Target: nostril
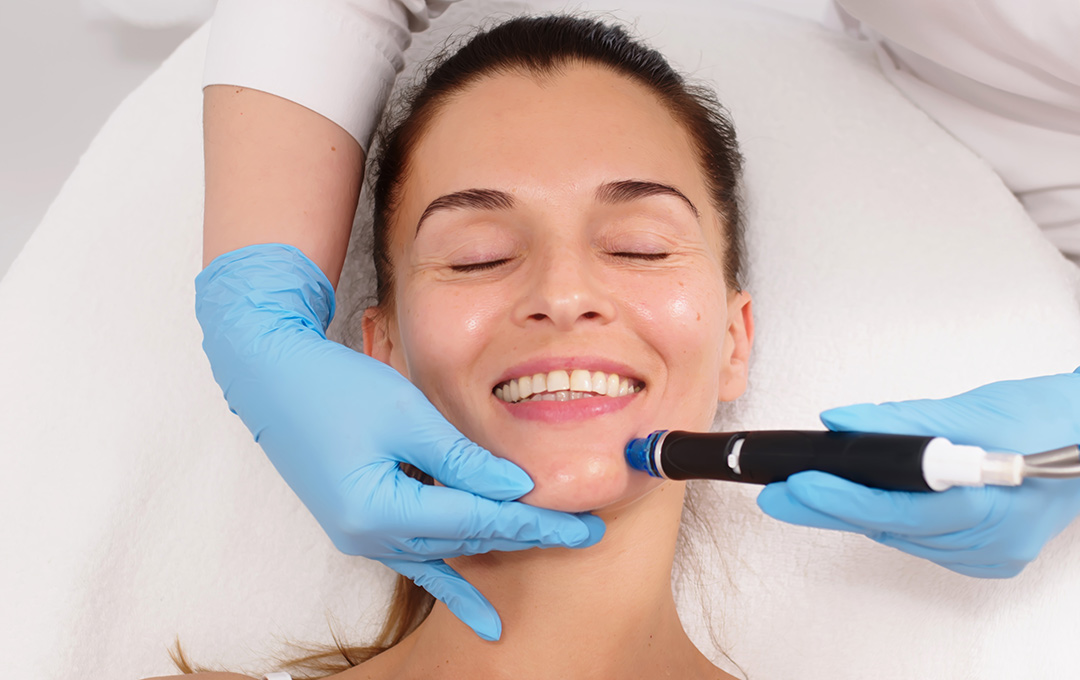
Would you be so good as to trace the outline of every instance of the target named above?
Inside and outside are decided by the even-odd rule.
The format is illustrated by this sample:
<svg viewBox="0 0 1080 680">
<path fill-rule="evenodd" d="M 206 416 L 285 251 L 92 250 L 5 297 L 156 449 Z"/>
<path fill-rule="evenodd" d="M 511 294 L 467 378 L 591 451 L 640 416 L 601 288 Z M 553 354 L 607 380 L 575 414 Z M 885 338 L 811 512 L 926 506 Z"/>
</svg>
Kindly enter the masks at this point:
<svg viewBox="0 0 1080 680">
<path fill-rule="evenodd" d="M 591 311 L 583 314 L 582 313 L 582 317 L 586 319 L 594 319 L 600 316 L 598 312 Z"/>
</svg>

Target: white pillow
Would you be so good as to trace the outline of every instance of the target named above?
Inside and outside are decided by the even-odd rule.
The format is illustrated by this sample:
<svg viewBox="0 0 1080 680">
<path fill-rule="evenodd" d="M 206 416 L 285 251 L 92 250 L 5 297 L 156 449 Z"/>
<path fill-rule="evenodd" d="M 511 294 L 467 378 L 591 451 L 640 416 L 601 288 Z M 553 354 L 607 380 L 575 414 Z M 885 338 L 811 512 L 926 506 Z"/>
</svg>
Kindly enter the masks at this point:
<svg viewBox="0 0 1080 680">
<path fill-rule="evenodd" d="M 165 650 L 177 634 L 194 660 L 259 674 L 281 638 L 328 643 L 327 611 L 354 642 L 363 642 L 380 618 L 393 575 L 374 563 L 340 555 L 273 469 L 240 421 L 229 412 L 203 355 L 193 309 L 193 279 L 200 269 L 202 186 L 200 73 L 207 34 L 201 29 L 118 108 L 93 143 L 0 287 L 0 375 L 5 376 L 0 419 L 5 463 L 0 490 L 6 522 L 0 566 L 0 655 L 10 677 L 136 678 L 173 672 Z M 1076 271 L 1048 245 L 991 171 L 886 83 L 866 47 L 803 22 L 768 13 L 708 4 L 690 12 L 644 9 L 639 32 L 698 78 L 714 81 L 736 123 L 747 161 L 749 288 L 755 296 L 758 333 L 749 394 L 721 415 L 723 424 L 745 427 L 817 427 L 818 410 L 849 402 L 949 395 L 988 381 L 1072 370 L 1080 361 Z M 754 678 L 1056 677 L 1073 674 L 1080 661 L 1074 623 L 1080 600 L 1080 531 L 1073 525 L 1020 578 L 1002 582 L 967 579 L 854 536 L 780 525 L 755 509 L 756 488 L 716 485 L 701 490 L 718 526 L 724 564 L 706 550 L 709 606 L 727 652 Z M 451 9 L 408 53 L 412 62 L 425 56 L 453 25 L 485 17 L 511 4 L 475 1 Z M 342 286 L 334 332 L 340 338 L 367 279 L 352 257 Z M 707 653 L 714 654 L 689 581 L 679 592 L 686 625 Z"/>
</svg>

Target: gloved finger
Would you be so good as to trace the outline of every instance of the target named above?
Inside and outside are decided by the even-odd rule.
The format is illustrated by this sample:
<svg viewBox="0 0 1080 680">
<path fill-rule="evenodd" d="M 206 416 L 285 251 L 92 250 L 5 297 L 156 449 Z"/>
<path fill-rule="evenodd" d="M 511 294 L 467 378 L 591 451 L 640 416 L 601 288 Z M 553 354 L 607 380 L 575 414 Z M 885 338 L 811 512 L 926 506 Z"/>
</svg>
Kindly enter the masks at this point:
<svg viewBox="0 0 1080 680">
<path fill-rule="evenodd" d="M 775 482 L 766 486 L 759 494 L 757 498 L 757 504 L 766 514 L 778 520 L 793 524 L 809 527 L 865 534 L 865 530 L 805 505 L 792 495 L 788 489 L 787 482 Z"/>
<path fill-rule="evenodd" d="M 405 444 L 397 444 L 401 459 L 424 471 L 443 485 L 495 500 L 514 500 L 534 489 L 534 483 L 524 470 L 508 460 L 495 456 L 460 433 L 433 407 L 425 404 L 421 407 L 425 415 L 422 423 L 411 432 Z"/>
<path fill-rule="evenodd" d="M 474 630 L 478 636 L 489 641 L 499 640 L 501 634 L 501 621 L 495 609 L 481 593 L 449 566 L 440 560 L 428 562 L 416 562 L 393 560 L 382 560 L 388 567 L 412 580 L 446 605 L 457 618 Z"/>
<path fill-rule="evenodd" d="M 1010 562 L 1001 564 L 981 565 L 970 565 L 962 563 L 945 563 L 940 565 L 950 570 L 963 575 L 980 578 L 997 578 L 1002 579 L 1011 578 L 1021 573 L 1027 565 L 1027 562 Z"/>
<path fill-rule="evenodd" d="M 412 552 L 411 539 L 419 538 L 461 541 L 472 539 L 518 541 L 521 549 L 533 547 L 586 547 L 600 541 L 604 532 L 603 520 L 591 515 L 577 515 L 530 506 L 514 501 L 494 501 L 448 487 L 426 485 L 410 477 L 388 460 L 353 471 L 343 485 L 347 488 L 343 518 L 328 531 L 338 548 L 347 554 L 361 554 L 368 557 L 426 561 L 436 556 Z M 373 535 L 381 537 L 375 544 L 367 538 Z"/>
<path fill-rule="evenodd" d="M 563 547 L 540 541 L 526 541 L 514 539 L 492 538 L 462 539 L 441 539 L 418 537 L 407 541 L 408 547 L 417 555 L 422 555 L 429 559 L 444 559 L 464 555 L 473 555 L 495 551 L 510 552 L 533 548 Z M 579 548 L 592 546 L 601 539 L 604 533 L 605 525 L 601 519 L 592 515 L 578 515 L 589 531 L 589 538 L 582 544 L 571 546 Z"/>
<path fill-rule="evenodd" d="M 829 409 L 820 414 L 820 419 L 825 426 L 834 431 L 855 431 L 928 436 L 945 436 L 955 428 L 951 413 L 946 413 L 950 406 L 943 406 L 940 401 L 926 399 L 900 402 L 885 402 L 880 404 L 864 403 Z"/>
<path fill-rule="evenodd" d="M 1004 554 L 1000 546 L 992 544 L 970 549 L 955 546 L 951 547 L 931 547 L 909 540 L 904 537 L 886 533 L 868 537 L 881 544 L 893 548 L 914 556 L 934 562 L 950 570 L 964 575 L 988 578 L 1009 578 L 1018 574 L 1034 559 L 1035 555 L 1026 555 L 1012 557 Z"/>
<path fill-rule="evenodd" d="M 787 490 L 803 505 L 860 528 L 860 533 L 884 532 L 914 536 L 931 536 L 956 532 L 971 528 L 986 520 L 991 512 L 1002 511 L 1008 504 L 996 497 L 1011 490 L 997 487 L 965 488 L 953 488 L 943 492 L 925 493 L 889 491 L 869 488 L 829 474 L 817 471 L 806 471 L 790 476 L 787 481 Z"/>
<path fill-rule="evenodd" d="M 988 384 L 946 399 L 925 399 L 874 404 L 858 404 L 824 411 L 819 417 L 828 428 L 835 431 L 861 431 L 945 437 L 958 444 L 976 445 L 987 449 L 1030 453 L 1070 445 L 1080 440 L 1080 422 L 1074 416 L 1080 409 L 1080 373 L 1070 373 Z"/>
<path fill-rule="evenodd" d="M 977 550 L 973 552 L 969 541 L 962 541 L 962 547 L 958 547 L 958 534 L 949 534 L 912 540 L 911 537 L 875 531 L 852 525 L 803 505 L 786 490 L 783 482 L 768 485 L 759 495 L 758 503 L 767 514 L 782 521 L 805 526 L 862 534 L 879 543 L 920 558 L 932 561 L 952 571 L 969 576 L 988 578 L 1008 578 L 1021 572 L 1027 563 L 1023 558 L 989 563 L 993 559 L 1001 559 L 999 555 L 984 554 L 991 550 Z M 936 539 L 941 540 L 941 547 L 933 547 L 927 543 Z M 988 560 L 987 564 L 971 564 L 971 560 Z"/>
<path fill-rule="evenodd" d="M 604 531 L 603 521 L 592 515 L 578 515 L 530 506 L 514 501 L 494 501 L 448 487 L 430 486 L 409 479 L 413 486 L 413 493 L 399 493 L 399 518 L 403 535 L 433 539 L 495 539 L 528 543 L 522 547 L 549 546 L 586 547 L 599 541 Z"/>
<path fill-rule="evenodd" d="M 1020 452 L 1013 433 L 1026 430 L 1023 424 L 993 409 L 987 409 L 985 404 L 972 402 L 963 403 L 929 399 L 877 404 L 859 404 L 827 410 L 820 414 L 821 422 L 832 431 L 856 431 L 943 437 L 957 444 L 980 446 L 989 450 Z"/>
<path fill-rule="evenodd" d="M 1035 560 L 1045 544 L 1072 522 L 1080 508 L 1080 480 L 1028 480 L 1023 486 L 1016 488 L 986 488 L 986 494 L 992 507 L 983 521 L 969 529 L 949 534 L 919 536 L 909 535 L 899 537 L 929 550 L 942 550 L 941 555 L 965 553 L 967 563 L 1027 563 Z"/>
<path fill-rule="evenodd" d="M 415 538 L 406 540 L 406 544 L 414 555 L 423 556 L 425 560 L 448 559 L 459 556 L 467 556 L 481 554 L 494 551 L 509 552 L 533 548 L 546 547 L 541 545 L 518 541 L 499 539 L 470 539 L 464 540 L 442 539 Z"/>
</svg>

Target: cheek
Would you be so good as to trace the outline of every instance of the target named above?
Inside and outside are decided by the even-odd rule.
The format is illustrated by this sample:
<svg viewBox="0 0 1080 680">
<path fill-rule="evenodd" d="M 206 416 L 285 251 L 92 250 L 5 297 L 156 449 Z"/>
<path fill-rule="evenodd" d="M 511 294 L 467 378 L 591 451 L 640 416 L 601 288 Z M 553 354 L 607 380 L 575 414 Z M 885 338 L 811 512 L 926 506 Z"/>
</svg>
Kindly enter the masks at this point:
<svg viewBox="0 0 1080 680">
<path fill-rule="evenodd" d="M 494 329 L 500 314 L 501 304 L 496 296 L 478 295 L 461 289 L 450 290 L 446 285 L 428 287 L 414 287 L 400 292 L 397 309 L 404 359 L 413 381 L 440 410 L 463 404 L 461 396 L 473 391 L 467 377 L 495 335 Z"/>
<path fill-rule="evenodd" d="M 683 281 L 679 281 L 675 289 L 668 291 L 668 295 L 662 300 L 662 319 L 672 330 L 691 337 L 701 334 L 707 322 L 703 324 L 703 305 L 701 300 L 696 300 L 694 295 L 695 291 Z"/>
<path fill-rule="evenodd" d="M 711 425 L 719 399 L 727 321 L 726 291 L 722 279 L 712 277 L 710 270 L 688 273 L 648 286 L 637 285 L 634 312 L 641 320 L 647 339 L 659 356 L 665 376 L 660 394 L 655 394 L 659 403 L 657 414 L 661 421 L 681 429 L 706 429 Z"/>
<path fill-rule="evenodd" d="M 668 281 L 654 285 L 642 285 L 640 281 L 629 290 L 626 299 L 634 300 L 632 307 L 634 314 L 648 326 L 651 336 L 660 349 L 671 357 L 714 352 L 720 354 L 726 327 L 726 295 L 722 282 L 702 273 L 686 276 L 674 276 Z"/>
<path fill-rule="evenodd" d="M 460 290 L 441 290 L 437 287 L 413 289 L 400 297 L 398 310 L 404 344 L 408 355 L 418 357 L 427 355 L 444 356 L 448 352 L 456 356 L 479 345 L 488 333 L 498 309 L 497 303 L 489 296 L 472 295 Z"/>
</svg>

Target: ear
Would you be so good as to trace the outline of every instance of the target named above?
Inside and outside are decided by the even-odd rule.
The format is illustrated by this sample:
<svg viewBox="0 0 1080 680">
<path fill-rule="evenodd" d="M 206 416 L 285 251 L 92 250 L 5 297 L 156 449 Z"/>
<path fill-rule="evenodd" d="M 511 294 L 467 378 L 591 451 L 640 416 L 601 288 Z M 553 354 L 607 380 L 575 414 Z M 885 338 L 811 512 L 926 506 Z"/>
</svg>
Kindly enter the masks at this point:
<svg viewBox="0 0 1080 680">
<path fill-rule="evenodd" d="M 400 345 L 396 325 L 390 314 L 378 307 L 368 307 L 364 312 L 362 319 L 362 331 L 363 353 L 396 369 L 407 378 L 408 374 L 400 350 Z"/>
<path fill-rule="evenodd" d="M 728 327 L 724 342 L 720 376 L 719 401 L 732 401 L 744 393 L 747 385 L 749 358 L 753 342 L 754 328 L 752 309 L 752 299 L 749 293 L 743 290 L 730 292 L 728 299 Z"/>
</svg>

